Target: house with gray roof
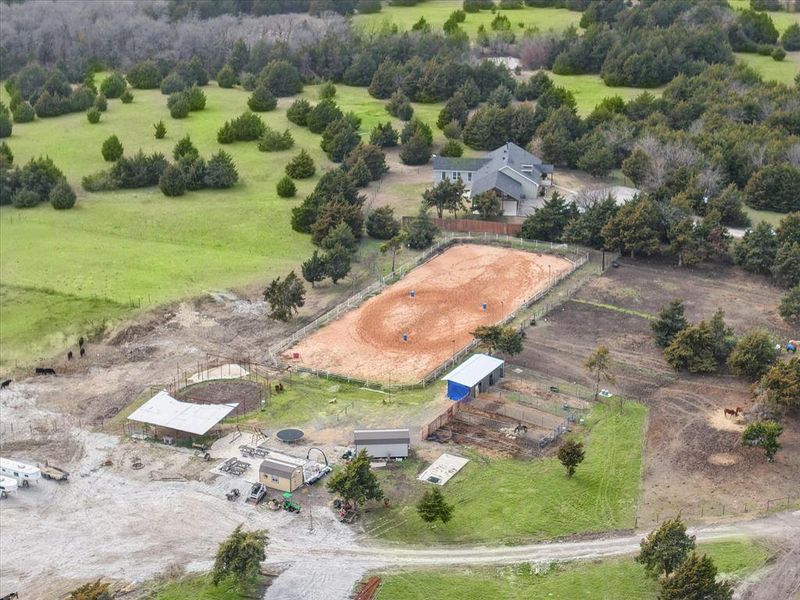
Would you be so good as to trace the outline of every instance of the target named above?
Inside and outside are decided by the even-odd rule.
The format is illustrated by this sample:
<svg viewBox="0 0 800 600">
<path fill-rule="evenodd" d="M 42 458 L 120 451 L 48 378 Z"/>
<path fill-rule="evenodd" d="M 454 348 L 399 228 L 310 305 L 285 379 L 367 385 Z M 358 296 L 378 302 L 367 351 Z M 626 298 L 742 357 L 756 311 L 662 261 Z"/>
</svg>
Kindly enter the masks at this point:
<svg viewBox="0 0 800 600">
<path fill-rule="evenodd" d="M 553 165 L 545 164 L 539 158 L 512 142 L 507 143 L 481 158 L 459 158 L 435 156 L 433 160 L 434 178 L 436 184 L 445 179 L 455 180 L 462 179 L 470 198 L 487 191 L 494 190 L 502 196 L 503 212 L 504 216 L 526 216 L 542 205 L 545 190 L 552 184 Z"/>
</svg>

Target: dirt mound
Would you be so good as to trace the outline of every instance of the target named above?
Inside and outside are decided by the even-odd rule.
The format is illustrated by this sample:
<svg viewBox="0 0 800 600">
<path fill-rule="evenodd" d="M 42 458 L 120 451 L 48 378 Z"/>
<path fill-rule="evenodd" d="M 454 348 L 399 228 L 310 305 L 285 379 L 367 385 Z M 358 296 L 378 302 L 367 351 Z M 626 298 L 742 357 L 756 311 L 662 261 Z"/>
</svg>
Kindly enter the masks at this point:
<svg viewBox="0 0 800 600">
<path fill-rule="evenodd" d="M 742 461 L 741 457 L 734 454 L 728 453 L 716 453 L 708 456 L 708 462 L 711 464 L 721 466 L 731 466 L 737 464 Z"/>
</svg>

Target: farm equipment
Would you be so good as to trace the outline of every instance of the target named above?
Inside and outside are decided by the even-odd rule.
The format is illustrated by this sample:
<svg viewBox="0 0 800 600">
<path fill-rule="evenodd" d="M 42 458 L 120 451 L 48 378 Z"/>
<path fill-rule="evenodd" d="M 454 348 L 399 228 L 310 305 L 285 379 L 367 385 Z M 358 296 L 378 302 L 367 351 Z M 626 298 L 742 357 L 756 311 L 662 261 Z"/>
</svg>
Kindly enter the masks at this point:
<svg viewBox="0 0 800 600">
<path fill-rule="evenodd" d="M 69 477 L 69 473 L 62 469 L 58 467 L 47 465 L 43 466 L 45 467 L 40 467 L 41 473 L 43 478 L 59 482 L 67 481 Z"/>
<path fill-rule="evenodd" d="M 253 457 L 264 458 L 270 453 L 267 449 L 260 446 L 240 445 L 239 450 L 243 457 Z"/>
<path fill-rule="evenodd" d="M 283 510 L 290 512 L 299 513 L 301 509 L 300 505 L 299 505 L 291 500 L 292 496 L 291 492 L 284 492 L 283 495 L 284 500 L 282 506 Z"/>
<path fill-rule="evenodd" d="M 235 501 L 239 498 L 240 494 L 240 492 L 238 488 L 234 488 L 227 492 L 226 495 L 227 500 L 231 501 Z"/>
<path fill-rule="evenodd" d="M 235 457 L 231 457 L 224 462 L 219 468 L 223 472 L 236 476 L 241 476 L 250 467 L 249 463 L 239 460 Z"/>
<path fill-rule="evenodd" d="M 206 461 L 211 461 L 211 456 L 208 450 L 208 446 L 202 444 L 192 443 L 192 447 L 195 448 L 194 456 L 199 457 Z"/>
<path fill-rule="evenodd" d="M 252 487 L 246 501 L 247 502 L 257 505 L 262 501 L 266 494 L 267 490 L 265 486 L 260 483 L 255 483 Z"/>
</svg>

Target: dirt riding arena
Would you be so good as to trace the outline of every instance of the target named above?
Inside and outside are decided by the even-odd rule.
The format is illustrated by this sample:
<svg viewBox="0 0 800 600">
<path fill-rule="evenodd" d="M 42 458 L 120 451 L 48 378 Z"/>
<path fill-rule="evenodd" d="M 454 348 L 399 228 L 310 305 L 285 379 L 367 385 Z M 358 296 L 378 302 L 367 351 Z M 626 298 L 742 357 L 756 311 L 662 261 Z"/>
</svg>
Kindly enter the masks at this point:
<svg viewBox="0 0 800 600">
<path fill-rule="evenodd" d="M 240 415 L 259 409 L 266 394 L 266 390 L 263 385 L 252 381 L 224 379 L 206 381 L 190 385 L 178 391 L 176 395 L 177 399 L 204 404 L 225 404 L 234 403 L 238 404 L 233 414 Z"/>
<path fill-rule="evenodd" d="M 288 351 L 286 359 L 299 352 L 299 363 L 303 366 L 354 378 L 391 383 L 416 383 L 472 340 L 471 332 L 478 326 L 498 323 L 572 266 L 565 258 L 488 246 L 466 244 L 453 247 L 414 270 L 407 276 L 361 306 L 313 334 Z"/>
</svg>

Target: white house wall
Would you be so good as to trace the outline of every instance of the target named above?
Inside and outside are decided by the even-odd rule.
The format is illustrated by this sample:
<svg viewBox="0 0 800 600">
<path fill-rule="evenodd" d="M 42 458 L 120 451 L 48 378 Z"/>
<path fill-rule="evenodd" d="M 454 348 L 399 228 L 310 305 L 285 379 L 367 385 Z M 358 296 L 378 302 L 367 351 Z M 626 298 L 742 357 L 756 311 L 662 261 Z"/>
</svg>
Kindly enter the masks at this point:
<svg viewBox="0 0 800 600">
<path fill-rule="evenodd" d="M 368 455 L 374 458 L 400 457 L 404 458 L 408 456 L 408 445 L 403 443 L 398 444 L 356 444 L 356 453 L 360 452 L 362 449 L 366 449 Z"/>
</svg>

